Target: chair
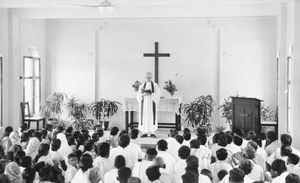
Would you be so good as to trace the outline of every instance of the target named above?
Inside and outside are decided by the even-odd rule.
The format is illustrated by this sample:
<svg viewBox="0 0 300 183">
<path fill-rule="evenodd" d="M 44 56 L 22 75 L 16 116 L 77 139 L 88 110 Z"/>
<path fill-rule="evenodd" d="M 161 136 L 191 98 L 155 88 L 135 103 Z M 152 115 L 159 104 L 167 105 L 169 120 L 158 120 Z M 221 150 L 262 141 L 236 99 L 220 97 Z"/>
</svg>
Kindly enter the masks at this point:
<svg viewBox="0 0 300 183">
<path fill-rule="evenodd" d="M 32 122 L 36 122 L 37 129 L 39 129 L 39 122 L 42 121 L 43 123 L 43 128 L 45 128 L 46 123 L 46 119 L 44 117 L 36 116 L 32 116 L 30 113 L 30 111 L 29 102 L 23 102 L 19 105 L 21 106 L 22 124 L 26 123 L 27 121 L 28 125 L 28 130 L 30 127 L 30 123 Z"/>
</svg>

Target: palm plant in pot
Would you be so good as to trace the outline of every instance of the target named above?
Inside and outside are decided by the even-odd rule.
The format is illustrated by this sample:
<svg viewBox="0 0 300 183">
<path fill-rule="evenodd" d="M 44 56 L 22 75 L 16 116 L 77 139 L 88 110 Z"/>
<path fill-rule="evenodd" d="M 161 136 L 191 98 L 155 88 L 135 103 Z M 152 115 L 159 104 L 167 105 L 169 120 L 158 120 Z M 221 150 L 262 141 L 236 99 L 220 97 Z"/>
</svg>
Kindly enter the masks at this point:
<svg viewBox="0 0 300 183">
<path fill-rule="evenodd" d="M 88 119 L 87 118 L 88 108 L 86 104 L 82 103 L 79 102 L 79 100 L 73 97 L 67 101 L 67 107 L 69 112 L 69 116 L 73 119 L 73 123 L 72 124 L 76 130 L 87 130 L 91 129 L 93 125 L 93 121 Z"/>
<path fill-rule="evenodd" d="M 215 102 L 212 96 L 211 95 L 207 95 L 207 96 L 202 95 L 202 96 L 196 98 L 195 100 L 188 104 L 185 104 L 183 107 L 183 112 L 186 118 L 186 122 L 190 124 L 194 127 L 197 127 L 205 125 L 209 125 L 213 112 L 213 107 L 215 103 Z"/>
<path fill-rule="evenodd" d="M 63 108 L 65 104 L 66 98 L 67 100 L 67 95 L 63 93 L 54 93 L 54 94 L 46 98 L 41 104 L 41 108 L 40 112 L 43 117 L 47 118 L 48 121 L 57 122 L 61 122 L 61 116 L 63 112 Z"/>
<path fill-rule="evenodd" d="M 101 100 L 92 104 L 91 103 L 90 110 L 92 114 L 98 122 L 99 125 L 102 126 L 104 125 L 104 130 L 107 130 L 109 123 L 110 118 L 117 113 L 120 103 L 116 101 L 112 101 L 104 99 L 101 99 Z"/>
</svg>

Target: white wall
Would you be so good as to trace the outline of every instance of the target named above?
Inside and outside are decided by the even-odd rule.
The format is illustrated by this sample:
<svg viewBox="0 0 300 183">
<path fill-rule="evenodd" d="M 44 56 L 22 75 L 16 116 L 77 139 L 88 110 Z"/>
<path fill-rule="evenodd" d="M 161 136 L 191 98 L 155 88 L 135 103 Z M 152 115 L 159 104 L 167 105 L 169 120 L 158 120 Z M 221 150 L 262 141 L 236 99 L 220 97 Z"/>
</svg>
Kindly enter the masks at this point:
<svg viewBox="0 0 300 183">
<path fill-rule="evenodd" d="M 46 20 L 46 43 L 47 75 L 46 90 L 48 95 L 56 91 L 61 91 L 80 98 L 87 102 L 91 102 L 96 98 L 107 98 L 122 101 L 124 97 L 135 97 L 131 84 L 136 80 L 142 81 L 145 72 L 153 69 L 153 59 L 142 57 L 143 52 L 153 52 L 155 40 L 160 42 L 160 52 L 171 52 L 171 58 L 160 58 L 160 86 L 166 80 L 170 79 L 175 82 L 179 90 L 176 95 L 182 97 L 186 102 L 200 95 L 211 94 L 222 101 L 224 97 L 234 94 L 238 91 L 241 96 L 257 97 L 263 99 L 268 104 L 273 106 L 275 102 L 275 81 L 274 70 L 276 66 L 274 60 L 276 55 L 275 46 L 275 22 L 273 18 L 250 18 L 222 20 L 214 20 L 215 26 L 202 20 L 152 21 L 107 21 L 103 27 L 103 22 L 95 20 Z M 124 118 L 122 111 L 112 120 L 112 124 L 123 128 Z M 218 51 L 218 28 L 221 33 L 221 55 Z M 222 72 L 218 75 L 218 63 Z M 164 91 L 162 96 L 169 96 Z M 95 94 L 95 90 L 100 92 Z M 94 35 L 98 32 L 99 36 Z M 219 55 L 221 59 L 219 63 Z"/>
</svg>

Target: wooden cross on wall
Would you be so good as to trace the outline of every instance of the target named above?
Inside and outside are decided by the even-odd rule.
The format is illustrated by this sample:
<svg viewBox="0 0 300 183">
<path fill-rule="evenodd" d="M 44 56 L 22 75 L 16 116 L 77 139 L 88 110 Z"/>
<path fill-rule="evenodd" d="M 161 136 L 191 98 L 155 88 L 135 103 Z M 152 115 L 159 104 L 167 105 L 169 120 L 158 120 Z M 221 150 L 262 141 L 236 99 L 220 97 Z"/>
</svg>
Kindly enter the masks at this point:
<svg viewBox="0 0 300 183">
<path fill-rule="evenodd" d="M 155 67 L 154 74 L 155 82 L 158 83 L 158 79 L 159 67 L 159 57 L 170 57 L 170 53 L 159 53 L 159 43 L 157 42 L 155 42 L 155 49 L 154 53 L 144 53 L 144 57 L 154 57 L 155 59 Z"/>
</svg>

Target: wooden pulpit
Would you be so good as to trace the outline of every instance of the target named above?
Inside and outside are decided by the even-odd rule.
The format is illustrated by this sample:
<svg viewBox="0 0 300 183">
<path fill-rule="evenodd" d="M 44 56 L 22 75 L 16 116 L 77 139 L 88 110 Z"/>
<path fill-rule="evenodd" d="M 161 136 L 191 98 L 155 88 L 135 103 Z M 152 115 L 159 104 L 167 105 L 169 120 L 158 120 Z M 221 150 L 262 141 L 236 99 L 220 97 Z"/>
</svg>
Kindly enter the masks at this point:
<svg viewBox="0 0 300 183">
<path fill-rule="evenodd" d="M 245 133 L 245 134 L 249 131 L 255 131 L 256 133 L 260 133 L 261 131 L 261 124 L 260 114 L 261 100 L 259 100 L 255 98 L 232 97 L 232 116 L 232 130 L 234 131 L 237 129 L 243 129 Z"/>
</svg>

